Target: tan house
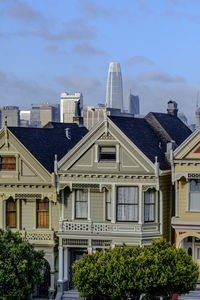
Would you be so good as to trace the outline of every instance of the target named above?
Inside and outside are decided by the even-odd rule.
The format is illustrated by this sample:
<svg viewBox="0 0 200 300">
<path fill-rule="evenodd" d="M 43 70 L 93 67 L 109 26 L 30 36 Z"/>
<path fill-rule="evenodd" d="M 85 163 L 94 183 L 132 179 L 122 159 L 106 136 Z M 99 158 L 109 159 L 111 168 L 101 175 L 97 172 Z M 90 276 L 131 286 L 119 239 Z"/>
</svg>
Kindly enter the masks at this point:
<svg viewBox="0 0 200 300">
<path fill-rule="evenodd" d="M 47 295 L 54 292 L 56 288 L 58 268 L 57 239 L 55 234 L 58 230 L 58 221 L 60 216 L 59 205 L 59 199 L 57 199 L 56 184 L 56 180 L 54 172 L 54 165 L 55 153 L 59 159 L 81 139 L 88 131 L 84 128 L 79 128 L 77 124 L 62 124 L 62 125 L 51 123 L 48 128 L 42 129 L 35 128 L 5 127 L 0 131 L 0 212 L 0 227 L 3 228 L 7 227 L 14 231 L 18 230 L 28 241 L 34 245 L 36 249 L 44 250 L 45 254 L 46 264 L 45 280 L 43 284 L 38 284 L 37 291 L 38 295 Z"/>
<path fill-rule="evenodd" d="M 125 243 L 129 245 L 141 245 L 150 244 L 153 238 L 165 237 L 169 241 L 171 237 L 170 222 L 173 206 L 173 195 L 171 187 L 171 167 L 169 161 L 170 150 L 180 144 L 192 132 L 177 117 L 169 114 L 149 113 L 145 118 L 113 117 L 107 117 L 87 134 L 81 141 L 58 162 L 58 175 L 57 179 L 61 202 L 61 215 L 58 235 L 59 239 L 59 266 L 58 293 L 56 299 L 60 299 L 64 291 L 73 286 L 71 265 L 75 259 L 81 259 L 83 254 Z M 176 128 L 181 129 L 181 137 L 177 132 Z"/>
<path fill-rule="evenodd" d="M 175 242 L 177 247 L 182 246 L 193 258 L 200 266 L 200 130 L 198 127 L 174 152 L 174 157 L 172 167 L 172 180 L 175 186 L 175 215 L 172 219 L 172 226 L 175 231 Z"/>
</svg>

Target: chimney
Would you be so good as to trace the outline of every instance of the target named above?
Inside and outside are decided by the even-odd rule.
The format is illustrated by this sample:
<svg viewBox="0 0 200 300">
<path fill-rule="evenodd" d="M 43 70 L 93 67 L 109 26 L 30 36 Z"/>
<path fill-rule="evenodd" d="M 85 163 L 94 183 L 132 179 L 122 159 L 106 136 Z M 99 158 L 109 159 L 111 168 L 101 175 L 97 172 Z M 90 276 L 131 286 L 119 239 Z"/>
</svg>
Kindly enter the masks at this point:
<svg viewBox="0 0 200 300">
<path fill-rule="evenodd" d="M 178 104 L 174 101 L 170 100 L 168 103 L 167 111 L 168 113 L 169 114 L 173 116 L 177 117 L 178 110 L 177 105 Z"/>
</svg>

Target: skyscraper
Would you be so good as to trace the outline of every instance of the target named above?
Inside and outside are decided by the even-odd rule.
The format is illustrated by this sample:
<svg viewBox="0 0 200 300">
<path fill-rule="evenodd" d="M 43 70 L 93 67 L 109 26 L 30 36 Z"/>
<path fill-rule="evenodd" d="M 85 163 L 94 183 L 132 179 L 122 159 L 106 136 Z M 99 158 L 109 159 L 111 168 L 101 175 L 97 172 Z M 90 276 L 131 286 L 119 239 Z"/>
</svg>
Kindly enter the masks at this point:
<svg viewBox="0 0 200 300">
<path fill-rule="evenodd" d="M 128 112 L 132 114 L 140 114 L 139 103 L 139 97 L 134 95 L 130 94 L 128 100 Z"/>
<path fill-rule="evenodd" d="M 123 91 L 122 78 L 120 64 L 117 62 L 111 62 L 109 65 L 108 75 L 107 80 L 106 101 L 106 107 L 118 109 L 123 110 Z"/>
<path fill-rule="evenodd" d="M 5 124 L 5 117 L 7 117 L 7 125 L 10 126 L 15 126 L 15 127 L 19 126 L 20 122 L 20 114 L 19 107 L 15 106 L 5 106 L 2 108 L 0 108 L 0 113 L 1 125 L 1 129 Z"/>
</svg>

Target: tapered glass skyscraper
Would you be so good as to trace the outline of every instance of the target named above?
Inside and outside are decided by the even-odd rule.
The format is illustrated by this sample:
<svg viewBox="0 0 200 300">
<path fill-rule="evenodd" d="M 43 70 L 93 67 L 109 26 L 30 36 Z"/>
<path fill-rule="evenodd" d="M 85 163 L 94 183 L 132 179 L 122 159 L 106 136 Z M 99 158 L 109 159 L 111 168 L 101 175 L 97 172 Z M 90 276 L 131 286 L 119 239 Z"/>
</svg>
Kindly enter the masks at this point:
<svg viewBox="0 0 200 300">
<path fill-rule="evenodd" d="M 120 109 L 122 112 L 123 108 L 123 93 L 122 78 L 120 64 L 117 62 L 111 62 L 109 65 L 108 75 L 107 80 L 106 101 L 106 107 Z"/>
</svg>

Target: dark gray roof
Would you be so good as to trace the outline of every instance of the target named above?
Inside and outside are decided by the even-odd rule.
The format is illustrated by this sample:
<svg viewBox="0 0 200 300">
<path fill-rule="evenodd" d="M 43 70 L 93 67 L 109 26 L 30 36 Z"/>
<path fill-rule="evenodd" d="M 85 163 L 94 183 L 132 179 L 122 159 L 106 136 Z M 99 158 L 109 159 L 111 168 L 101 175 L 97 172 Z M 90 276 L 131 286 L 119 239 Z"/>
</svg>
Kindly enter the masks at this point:
<svg viewBox="0 0 200 300">
<path fill-rule="evenodd" d="M 149 113 L 145 118 L 146 119 L 148 119 L 148 116 L 151 115 L 159 122 L 163 129 L 167 132 L 170 137 L 170 140 L 174 140 L 175 141 L 177 146 L 181 144 L 192 132 L 189 128 L 189 127 L 184 124 L 178 117 L 171 115 L 167 113 L 159 113 L 151 112 L 153 113 Z M 154 128 L 155 129 L 156 129 L 154 125 L 155 124 L 152 124 Z"/>
<path fill-rule="evenodd" d="M 85 127 L 80 127 L 74 123 L 51 123 L 53 128 L 36 128 L 14 127 L 7 127 L 17 138 L 32 154 L 49 172 L 54 172 L 54 164 L 55 154 L 57 154 L 58 161 L 72 149 L 88 131 Z M 68 129 L 70 139 L 67 138 L 66 134 L 66 128 L 70 128 Z"/>
<path fill-rule="evenodd" d="M 191 130 L 180 120 L 176 117 L 171 116 L 167 114 L 149 113 L 150 117 L 155 116 L 158 122 L 152 122 L 150 125 L 151 118 L 145 119 L 147 118 L 129 118 L 125 117 L 109 116 L 109 117 L 115 124 L 154 164 L 155 160 L 156 155 L 158 160 L 161 170 L 169 169 L 170 167 L 165 155 L 167 143 L 171 141 L 171 140 L 175 140 L 177 146 L 181 144 L 183 140 L 187 138 L 191 134 Z M 163 138 L 164 134 L 166 136 Z"/>
</svg>

